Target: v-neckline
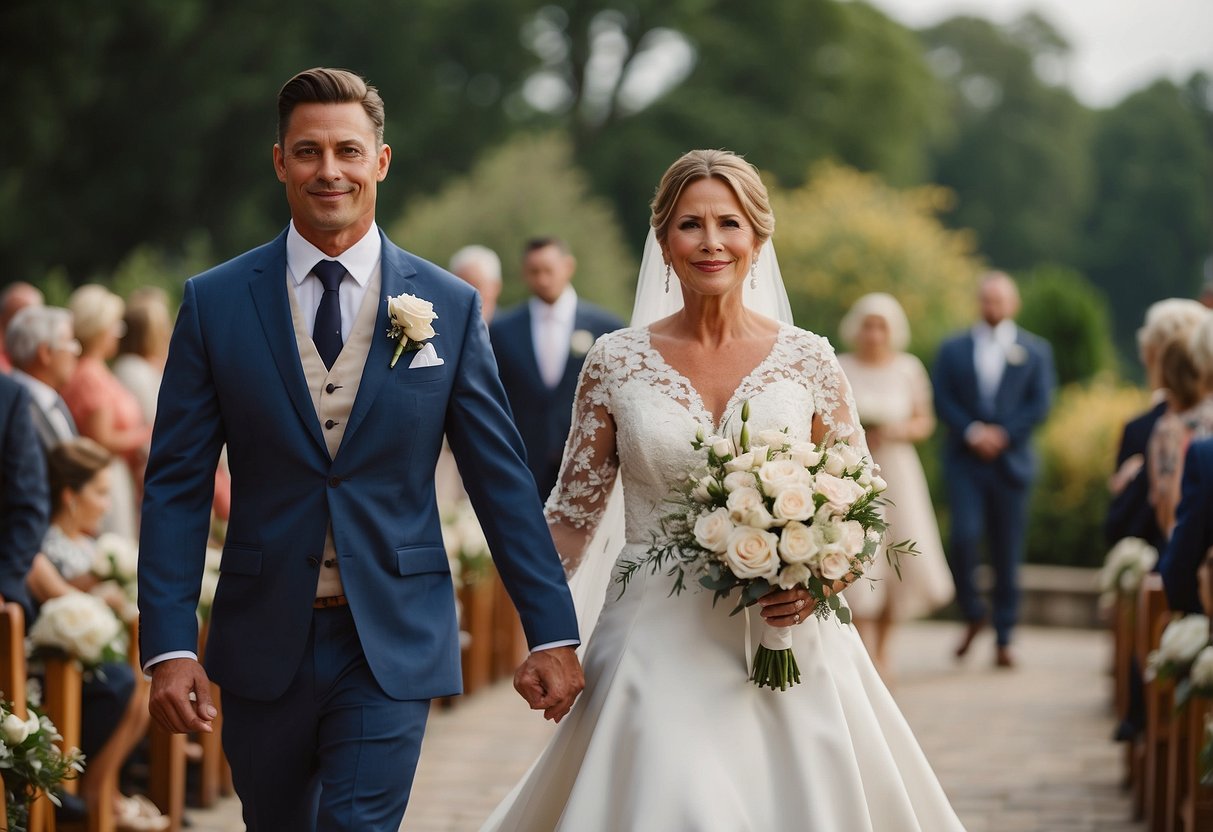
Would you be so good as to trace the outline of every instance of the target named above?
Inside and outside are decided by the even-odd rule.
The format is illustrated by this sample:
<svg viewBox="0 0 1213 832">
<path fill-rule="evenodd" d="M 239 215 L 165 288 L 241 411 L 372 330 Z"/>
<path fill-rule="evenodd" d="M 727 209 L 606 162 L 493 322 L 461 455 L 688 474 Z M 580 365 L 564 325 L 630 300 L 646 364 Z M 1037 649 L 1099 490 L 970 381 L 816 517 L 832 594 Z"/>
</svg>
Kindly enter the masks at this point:
<svg viewBox="0 0 1213 832">
<path fill-rule="evenodd" d="M 679 383 L 686 388 L 688 395 L 688 403 L 699 410 L 700 415 L 706 418 L 714 434 L 719 434 L 731 410 L 736 406 L 739 395 L 752 379 L 772 358 L 789 327 L 781 323 L 771 347 L 759 362 L 738 381 L 718 418 L 708 409 L 700 391 L 686 375 L 671 364 L 653 342 L 651 327 L 644 327 L 647 351 L 653 355 L 662 368 L 674 376 Z"/>
</svg>

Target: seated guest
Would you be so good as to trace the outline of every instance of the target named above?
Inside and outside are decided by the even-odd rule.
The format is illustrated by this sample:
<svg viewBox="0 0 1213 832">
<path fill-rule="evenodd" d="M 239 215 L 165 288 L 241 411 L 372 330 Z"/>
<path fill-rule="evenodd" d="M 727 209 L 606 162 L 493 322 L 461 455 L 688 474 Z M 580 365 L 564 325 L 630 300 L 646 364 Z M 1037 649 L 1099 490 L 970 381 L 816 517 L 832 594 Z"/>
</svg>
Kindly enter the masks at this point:
<svg viewBox="0 0 1213 832">
<path fill-rule="evenodd" d="M 35 439 L 28 392 L 12 379 L 0 376 L 0 594 L 5 600 L 21 604 L 28 619 L 33 611 L 25 587 L 25 578 L 38 551 L 47 528 L 49 507 L 45 460 Z"/>
<path fill-rule="evenodd" d="M 94 536 L 109 505 L 111 455 L 98 444 L 84 437 L 56 445 L 47 458 L 52 516 L 41 553 L 36 558 L 26 583 L 38 603 L 86 588 L 97 582 L 90 572 L 96 545 Z M 87 675 L 82 691 L 81 747 L 88 760 L 124 760 L 148 730 L 149 716 L 146 686 L 137 686 L 129 662 L 103 663 L 97 673 Z M 160 814 L 147 798 L 117 795 L 114 812 L 118 830 L 161 830 L 169 828 L 170 819 Z M 87 766 L 81 781 L 81 795 L 88 805 L 94 805 L 108 784 L 99 776 L 94 778 L 95 769 Z"/>
<path fill-rule="evenodd" d="M 1213 542 L 1213 438 L 1192 443 L 1188 450 L 1183 470 L 1182 495 L 1176 515 L 1176 523 L 1172 536 L 1160 558 L 1158 569 L 1163 580 L 1169 606 L 1173 610 L 1186 613 L 1202 613 L 1197 576 L 1198 570 Z"/>
<path fill-rule="evenodd" d="M 35 306 L 24 309 L 13 318 L 5 332 L 6 349 L 13 364 L 12 378 L 22 384 L 30 393 L 34 427 L 44 449 L 48 452 L 55 445 L 79 435 L 69 408 L 59 393 L 74 375 L 81 348 L 75 337 L 70 313 L 64 308 Z"/>
<path fill-rule="evenodd" d="M 43 305 L 44 299 L 42 292 L 31 284 L 24 282 L 15 282 L 8 285 L 0 294 L 0 372 L 10 372 L 13 366 L 4 344 L 4 338 L 9 322 L 22 310 L 29 307 Z"/>
<path fill-rule="evenodd" d="M 119 342 L 118 353 L 113 366 L 114 374 L 138 401 L 146 424 L 154 424 L 158 394 L 172 330 L 172 319 L 165 291 L 155 287 L 146 287 L 132 293 L 127 303 L 124 317 L 125 331 Z"/>
</svg>

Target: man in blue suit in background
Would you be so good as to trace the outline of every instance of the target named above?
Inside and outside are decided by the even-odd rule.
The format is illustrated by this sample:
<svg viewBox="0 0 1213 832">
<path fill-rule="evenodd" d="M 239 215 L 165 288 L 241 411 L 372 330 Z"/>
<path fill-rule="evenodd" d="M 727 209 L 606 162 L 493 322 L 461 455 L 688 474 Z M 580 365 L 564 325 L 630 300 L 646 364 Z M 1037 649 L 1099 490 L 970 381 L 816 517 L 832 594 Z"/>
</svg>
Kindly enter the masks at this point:
<svg viewBox="0 0 1213 832">
<path fill-rule="evenodd" d="M 505 390 L 527 451 L 527 460 L 542 500 L 546 500 L 555 485 L 571 424 L 573 401 L 585 355 L 598 337 L 624 325 L 615 315 L 580 299 L 571 284 L 577 263 L 565 243 L 557 237 L 538 237 L 527 242 L 523 262 L 523 278 L 533 296 L 526 302 L 498 315 L 491 328 L 491 339 Z"/>
<path fill-rule="evenodd" d="M 34 558 L 41 549 L 49 521 L 49 492 L 45 456 L 33 423 L 31 397 L 23 386 L 6 375 L 0 375 L 0 596 L 23 607 L 28 621 L 32 616 L 32 608 L 25 581 Z"/>
<path fill-rule="evenodd" d="M 274 168 L 286 191 L 292 222 L 277 239 L 187 281 L 164 375 L 146 480 L 140 552 L 141 655 L 152 678 L 151 711 L 160 724 L 175 732 L 209 731 L 217 714 L 209 696 L 211 678 L 223 689 L 224 745 L 249 830 L 396 832 L 404 814 L 431 699 L 460 692 L 460 651 L 453 590 L 434 492 L 434 470 L 446 434 L 503 579 L 520 614 L 532 652 L 515 675 L 515 685 L 533 708 L 562 719 L 584 682 L 574 650 L 578 637 L 574 609 L 501 386 L 474 288 L 389 242 L 374 222 L 376 188 L 388 173 L 392 149 L 383 142 L 383 103 L 374 87 L 348 71 L 316 68 L 293 77 L 279 92 Z M 198 663 L 196 606 L 205 558 L 216 464 L 226 443 L 232 484 L 231 512 L 206 646 L 206 670 Z"/>
<path fill-rule="evenodd" d="M 996 665 L 1009 668 L 1015 663 L 1009 646 L 1019 603 L 1018 568 L 1022 555 L 1030 489 L 1035 463 L 1030 443 L 1032 431 L 1047 416 L 1055 383 L 1052 350 L 1046 341 L 1017 327 L 1014 320 L 1020 306 L 1015 282 L 1005 273 L 993 272 L 982 277 L 978 294 L 981 319 L 974 327 L 950 338 L 941 345 L 934 365 L 933 380 L 937 412 L 946 429 L 944 468 L 951 510 L 950 559 L 959 605 L 968 625 L 956 652 L 958 659 L 967 653 L 975 636 L 988 621 L 987 607 L 978 592 L 975 579 L 982 541 L 986 544 L 994 571 L 993 620 L 997 638 Z"/>
<path fill-rule="evenodd" d="M 1193 442 L 1185 457 L 1181 498 L 1176 515 L 1176 523 L 1170 539 L 1162 553 L 1158 566 L 1170 608 L 1175 611 L 1185 613 L 1203 613 L 1199 592 L 1198 571 L 1213 545 L 1213 438 Z"/>
</svg>

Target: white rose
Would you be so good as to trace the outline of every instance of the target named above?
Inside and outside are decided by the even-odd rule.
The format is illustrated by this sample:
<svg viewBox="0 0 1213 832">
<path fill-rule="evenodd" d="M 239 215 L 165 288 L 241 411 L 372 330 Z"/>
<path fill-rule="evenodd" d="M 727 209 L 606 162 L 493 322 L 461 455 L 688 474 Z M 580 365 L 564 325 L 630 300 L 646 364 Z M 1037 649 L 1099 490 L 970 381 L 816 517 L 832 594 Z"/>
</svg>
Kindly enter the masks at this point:
<svg viewBox="0 0 1213 832">
<path fill-rule="evenodd" d="M 794 521 L 789 521 L 782 529 L 778 546 L 778 552 L 785 563 L 792 564 L 808 564 L 820 551 L 820 540 L 812 531 L 810 526 Z"/>
<path fill-rule="evenodd" d="M 780 564 L 777 548 L 778 538 L 770 532 L 746 527 L 738 527 L 730 534 L 723 560 L 736 577 L 743 580 L 758 578 L 772 578 L 777 574 Z"/>
<path fill-rule="evenodd" d="M 757 469 L 772 457 L 770 446 L 756 444 L 751 446 L 750 451 L 754 458 L 753 468 Z"/>
<path fill-rule="evenodd" d="M 888 485 L 885 479 L 879 475 L 873 475 L 871 479 L 871 488 L 877 493 L 881 493 L 887 489 Z"/>
<path fill-rule="evenodd" d="M 759 505 L 748 509 L 742 514 L 742 524 L 755 528 L 764 530 L 769 529 L 776 524 L 776 519 L 766 508 L 764 504 Z"/>
<path fill-rule="evenodd" d="M 758 476 L 766 493 L 770 495 L 778 495 L 783 488 L 797 484 L 806 470 L 802 466 L 789 459 L 776 459 L 765 463 L 759 468 Z"/>
<path fill-rule="evenodd" d="M 716 482 L 713 476 L 707 475 L 699 479 L 691 494 L 692 498 L 698 502 L 706 504 L 712 502 L 712 497 L 708 487 Z"/>
<path fill-rule="evenodd" d="M 1213 646 L 1205 646 L 1198 654 L 1191 667 L 1190 678 L 1193 685 L 1204 690 L 1213 689 Z"/>
<path fill-rule="evenodd" d="M 761 493 L 754 487 L 748 486 L 737 489 L 728 495 L 726 503 L 730 518 L 736 523 L 743 523 L 745 514 L 750 510 L 764 505 Z"/>
<path fill-rule="evenodd" d="M 1163 633 L 1160 641 L 1159 652 L 1163 659 L 1186 665 L 1191 663 L 1199 652 L 1210 643 L 1210 634 L 1209 619 L 1203 615 L 1189 614 L 1168 624 Z"/>
<path fill-rule="evenodd" d="M 839 478 L 845 471 L 846 467 L 836 448 L 825 453 L 824 472 Z"/>
<path fill-rule="evenodd" d="M 734 448 L 731 440 L 725 438 L 715 437 L 709 437 L 706 442 L 711 448 L 717 457 L 723 458 L 732 455 Z"/>
<path fill-rule="evenodd" d="M 813 516 L 815 509 L 813 493 L 805 485 L 794 484 L 782 489 L 774 500 L 773 513 L 777 519 L 791 521 L 807 521 Z"/>
<path fill-rule="evenodd" d="M 731 493 L 739 488 L 752 487 L 756 484 L 753 474 L 749 472 L 737 471 L 726 475 L 723 482 L 726 493 Z"/>
<path fill-rule="evenodd" d="M 805 586 L 812 576 L 811 571 L 808 566 L 802 563 L 796 563 L 784 567 L 780 572 L 778 576 L 777 583 L 781 589 L 789 590 L 799 587 Z"/>
<path fill-rule="evenodd" d="M 849 444 L 844 443 L 836 446 L 834 450 L 836 452 L 846 471 L 852 472 L 861 467 L 864 457 L 860 451 Z"/>
<path fill-rule="evenodd" d="M 853 557 L 858 555 L 862 552 L 865 542 L 865 532 L 862 525 L 857 521 L 851 520 L 840 523 L 838 527 L 839 531 L 836 543 L 847 555 Z"/>
<path fill-rule="evenodd" d="M 781 451 L 789 444 L 790 438 L 787 432 L 767 429 L 758 432 L 758 439 L 764 445 L 768 446 L 774 450 Z"/>
<path fill-rule="evenodd" d="M 834 513 L 845 514 L 857 500 L 865 494 L 865 489 L 853 480 L 845 479 L 826 473 L 821 473 L 816 477 L 814 486 L 815 492 L 825 497 L 828 505 Z"/>
<path fill-rule="evenodd" d="M 725 551 L 734 526 L 727 509 L 719 508 L 711 512 L 700 516 L 694 525 L 694 536 L 699 545 L 708 550 L 717 553 L 721 553 Z"/>
<path fill-rule="evenodd" d="M 30 732 L 27 722 L 14 714 L 8 714 L 0 725 L 0 730 L 2 730 L 7 743 L 11 746 L 17 746 L 24 742 L 28 737 Z"/>
<path fill-rule="evenodd" d="M 862 486 L 866 488 L 871 487 L 873 480 L 873 475 L 871 471 L 865 468 L 860 473 L 856 481 Z"/>
<path fill-rule="evenodd" d="M 822 553 L 818 565 L 822 578 L 826 580 L 833 581 L 841 579 L 850 571 L 851 565 L 850 560 L 837 545 L 828 547 Z"/>
<path fill-rule="evenodd" d="M 793 442 L 788 451 L 792 460 L 807 468 L 811 468 L 815 466 L 820 462 L 821 454 L 813 443 L 809 442 Z"/>
<path fill-rule="evenodd" d="M 434 337 L 436 333 L 430 323 L 438 317 L 434 312 L 432 303 L 408 294 L 388 298 L 389 316 L 394 324 L 402 329 L 406 337 L 414 341 L 424 341 Z"/>
<path fill-rule="evenodd" d="M 750 471 L 755 467 L 756 459 L 754 452 L 753 451 L 737 456 L 725 463 L 725 470 L 730 473 L 737 472 L 746 472 Z"/>
</svg>

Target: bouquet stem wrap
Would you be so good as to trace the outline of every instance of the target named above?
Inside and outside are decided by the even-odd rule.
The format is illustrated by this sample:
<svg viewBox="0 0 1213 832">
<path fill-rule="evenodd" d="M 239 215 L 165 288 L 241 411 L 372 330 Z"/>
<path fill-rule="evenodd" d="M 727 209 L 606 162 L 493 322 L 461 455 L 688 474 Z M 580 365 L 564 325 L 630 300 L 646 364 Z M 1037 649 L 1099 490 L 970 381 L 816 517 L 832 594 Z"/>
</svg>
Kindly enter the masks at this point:
<svg viewBox="0 0 1213 832">
<path fill-rule="evenodd" d="M 792 648 L 792 629 L 787 627 L 772 627 L 763 623 L 761 627 L 760 643 L 754 657 L 751 680 L 760 687 L 768 687 L 782 691 L 800 682 L 800 672 Z"/>
</svg>

